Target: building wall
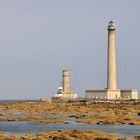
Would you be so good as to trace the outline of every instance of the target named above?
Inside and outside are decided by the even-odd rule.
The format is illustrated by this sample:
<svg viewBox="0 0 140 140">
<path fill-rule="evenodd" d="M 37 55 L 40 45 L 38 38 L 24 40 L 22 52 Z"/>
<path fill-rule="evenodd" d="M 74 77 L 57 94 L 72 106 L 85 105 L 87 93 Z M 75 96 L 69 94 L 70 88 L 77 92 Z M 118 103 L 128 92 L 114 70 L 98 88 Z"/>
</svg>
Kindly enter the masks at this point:
<svg viewBox="0 0 140 140">
<path fill-rule="evenodd" d="M 126 99 L 138 99 L 138 93 L 136 89 L 131 89 L 133 90 L 121 90 L 121 98 Z"/>
<path fill-rule="evenodd" d="M 57 93 L 55 97 L 54 95 L 51 99 L 51 100 L 53 103 L 58 102 L 64 101 L 73 100 L 77 98 L 78 98 L 77 94 L 70 92 L 68 93 L 58 94 L 57 96 Z"/>
<path fill-rule="evenodd" d="M 121 94 L 120 90 L 116 89 L 117 90 L 109 90 L 105 91 L 107 92 L 107 99 L 120 99 L 121 98 Z"/>
<path fill-rule="evenodd" d="M 77 94 L 69 92 L 70 93 L 66 93 L 62 94 L 62 98 L 66 98 L 71 99 L 77 98 Z"/>
<path fill-rule="evenodd" d="M 107 94 L 105 90 L 86 90 L 85 93 L 85 98 L 99 99 L 107 99 Z"/>
<path fill-rule="evenodd" d="M 86 90 L 85 93 L 85 98 L 94 99 L 114 99 L 112 100 L 117 99 L 138 99 L 138 94 L 136 89 L 128 90 L 117 90 L 119 89 L 115 90 L 110 90 L 106 89 L 108 90 Z"/>
</svg>

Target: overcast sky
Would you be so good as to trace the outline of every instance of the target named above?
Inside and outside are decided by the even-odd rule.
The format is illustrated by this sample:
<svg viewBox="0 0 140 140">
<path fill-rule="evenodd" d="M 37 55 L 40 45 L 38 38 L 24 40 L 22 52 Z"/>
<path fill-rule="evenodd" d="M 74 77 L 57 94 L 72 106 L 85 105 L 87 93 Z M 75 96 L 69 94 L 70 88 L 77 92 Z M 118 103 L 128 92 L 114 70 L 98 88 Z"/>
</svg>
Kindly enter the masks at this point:
<svg viewBox="0 0 140 140">
<path fill-rule="evenodd" d="M 108 22 L 112 19 L 116 25 L 116 39 L 117 61 L 117 78 L 118 88 L 123 89 L 137 88 L 140 92 L 140 74 L 139 76 L 140 68 L 140 0 L 71 0 L 0 0 L 0 99 L 38 99 L 44 97 L 50 97 L 54 95 L 61 84 L 62 78 L 62 70 L 66 69 L 70 70 L 71 78 L 71 90 L 75 91 L 80 96 L 84 96 L 85 89 L 102 89 L 106 88 L 107 39 L 107 30 Z"/>
</svg>

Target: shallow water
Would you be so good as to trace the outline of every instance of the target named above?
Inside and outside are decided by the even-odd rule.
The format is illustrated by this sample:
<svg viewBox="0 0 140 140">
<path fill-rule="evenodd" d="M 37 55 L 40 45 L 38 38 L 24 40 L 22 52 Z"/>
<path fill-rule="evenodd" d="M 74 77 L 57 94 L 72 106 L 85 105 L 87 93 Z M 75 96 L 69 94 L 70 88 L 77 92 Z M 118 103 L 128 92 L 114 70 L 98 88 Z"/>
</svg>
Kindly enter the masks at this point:
<svg viewBox="0 0 140 140">
<path fill-rule="evenodd" d="M 11 111 L 7 110 L 9 111 L 5 110 L 7 111 L 3 110 L 0 110 L 0 114 L 3 116 L 14 117 L 27 116 L 33 116 L 46 117 L 63 117 L 71 115 L 72 114 L 24 114 L 20 112 L 15 111 Z"/>
<path fill-rule="evenodd" d="M 135 115 L 134 118 L 136 119 L 140 119 L 140 115 Z"/>
<path fill-rule="evenodd" d="M 93 129 L 109 133 L 115 133 L 121 136 L 122 137 L 140 135 L 140 126 L 138 125 L 97 125 L 89 124 L 75 123 L 75 119 L 72 118 L 67 121 L 70 124 L 39 124 L 28 122 L 0 122 L 0 131 L 4 131 L 7 135 L 21 135 L 37 133 L 43 131 L 60 130 L 91 130 Z"/>
<path fill-rule="evenodd" d="M 43 131 L 62 130 L 93 130 L 93 129 L 109 133 L 115 133 L 119 135 L 121 137 L 126 137 L 131 136 L 140 135 L 140 125 L 100 125 L 92 124 L 76 123 L 76 120 L 80 120 L 80 118 L 70 118 L 64 122 L 68 122 L 68 124 L 37 124 L 33 122 L 24 121 L 18 122 L 15 121 L 11 122 L 0 122 L 0 131 L 4 131 L 6 135 L 19 135 L 32 134 L 37 133 Z M 23 114 L 19 112 L 12 112 L 4 111 L 0 111 L 0 113 L 4 115 L 5 116 L 15 117 L 16 116 L 31 116 L 50 117 L 54 117 L 54 116 L 58 117 L 62 117 L 72 115 L 72 114 L 35 114 Z M 95 114 L 93 115 L 97 115 L 99 114 Z M 138 115 L 137 117 L 139 117 Z M 87 119 L 86 117 L 85 119 Z"/>
</svg>

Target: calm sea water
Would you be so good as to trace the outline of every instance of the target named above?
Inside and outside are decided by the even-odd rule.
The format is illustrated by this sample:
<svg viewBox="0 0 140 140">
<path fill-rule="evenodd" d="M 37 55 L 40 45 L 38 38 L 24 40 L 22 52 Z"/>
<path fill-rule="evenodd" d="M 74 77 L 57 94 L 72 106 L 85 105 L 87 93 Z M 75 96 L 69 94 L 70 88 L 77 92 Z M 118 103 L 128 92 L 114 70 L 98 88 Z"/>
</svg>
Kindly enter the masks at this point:
<svg viewBox="0 0 140 140">
<path fill-rule="evenodd" d="M 21 135 L 37 133 L 43 131 L 60 130 L 93 130 L 93 129 L 109 133 L 115 133 L 119 135 L 120 137 L 124 137 L 140 135 L 140 126 L 138 125 L 97 125 L 89 124 L 75 123 L 75 120 L 71 119 L 67 121 L 70 123 L 68 124 L 39 124 L 28 122 L 0 122 L 0 131 L 4 131 L 7 135 Z"/>
<path fill-rule="evenodd" d="M 12 100 L 0 100 L 0 102 L 32 102 L 39 101 L 41 100 L 35 99 L 14 99 Z"/>
</svg>

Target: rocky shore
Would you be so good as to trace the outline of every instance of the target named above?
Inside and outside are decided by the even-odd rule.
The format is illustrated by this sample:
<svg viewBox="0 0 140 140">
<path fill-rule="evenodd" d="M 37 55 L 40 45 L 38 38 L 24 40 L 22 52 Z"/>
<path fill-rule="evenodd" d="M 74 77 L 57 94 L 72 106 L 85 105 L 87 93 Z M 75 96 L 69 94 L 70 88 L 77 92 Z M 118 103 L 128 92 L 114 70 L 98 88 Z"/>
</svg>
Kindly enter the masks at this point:
<svg viewBox="0 0 140 140">
<path fill-rule="evenodd" d="M 57 130 L 59 131 L 44 132 L 38 133 L 34 135 L 17 136 L 5 136 L 4 133 L 0 133 L 0 140 L 139 140 L 138 138 L 140 137 L 130 138 L 119 138 L 115 135 L 113 135 L 97 131 L 90 130 L 88 131 L 71 130 L 68 131 L 68 130 L 63 131 L 61 130 Z"/>
<path fill-rule="evenodd" d="M 60 130 L 56 131 L 46 132 L 42 132 L 32 135 L 16 136 L 15 135 L 11 136 L 5 136 L 3 132 L 0 132 L 0 140 L 140 140 L 140 136 L 138 136 L 127 138 L 120 138 L 116 135 L 104 133 L 99 131 L 91 130 L 86 131 L 74 130 Z"/>
<path fill-rule="evenodd" d="M 115 104 L 109 103 L 93 103 L 89 104 L 83 103 L 73 103 L 69 102 L 65 103 L 59 103 L 37 102 L 7 102 L 5 103 L 0 103 L 0 121 L 31 121 L 35 123 L 47 124 L 52 123 L 70 123 L 66 121 L 70 118 L 75 118 L 78 123 L 96 124 L 100 125 L 105 124 L 105 125 L 112 124 L 110 125 L 118 124 L 139 125 L 140 125 L 140 103 L 132 103 L 134 104 L 124 103 Z M 76 130 L 70 131 L 66 131 L 58 130 L 60 131 L 44 132 L 40 133 L 30 136 L 5 136 L 3 132 L 0 133 L 0 140 L 2 139 L 9 140 L 23 140 L 21 139 L 36 140 L 34 139 L 41 140 L 49 139 L 54 140 L 66 140 L 64 139 L 73 140 L 80 140 L 85 139 L 94 140 L 120 140 L 117 136 L 106 134 L 102 132 L 94 131 L 82 131 Z M 130 138 L 136 140 L 140 139 L 138 136 L 134 138 Z M 129 138 L 125 138 L 127 139 L 129 140 Z"/>
<path fill-rule="evenodd" d="M 140 117 L 138 117 L 140 112 L 140 104 L 122 104 L 124 103 L 118 104 L 109 104 L 111 103 L 105 104 L 101 103 L 95 104 L 86 105 L 86 104 L 63 103 L 51 104 L 52 103 L 42 102 L 14 102 L 8 103 L 0 103 L 0 121 L 34 121 L 42 123 L 65 123 L 65 122 L 68 118 L 79 118 L 78 122 L 92 124 L 125 124 L 136 125 L 140 125 Z M 39 114 L 51 114 L 55 115 L 53 117 L 47 116 L 36 116 Z M 66 117 L 67 116 L 58 116 L 58 114 L 71 114 Z"/>
</svg>

